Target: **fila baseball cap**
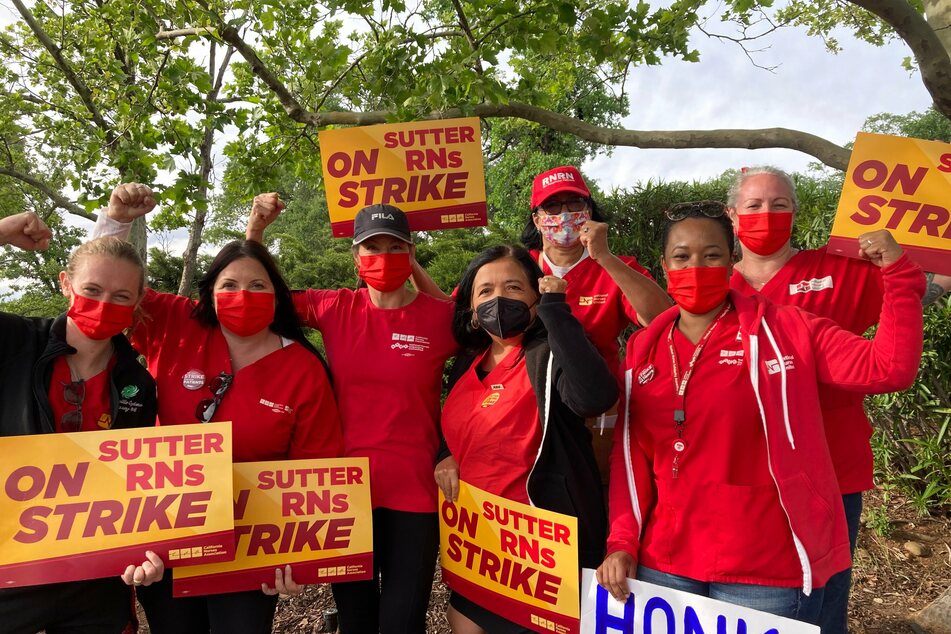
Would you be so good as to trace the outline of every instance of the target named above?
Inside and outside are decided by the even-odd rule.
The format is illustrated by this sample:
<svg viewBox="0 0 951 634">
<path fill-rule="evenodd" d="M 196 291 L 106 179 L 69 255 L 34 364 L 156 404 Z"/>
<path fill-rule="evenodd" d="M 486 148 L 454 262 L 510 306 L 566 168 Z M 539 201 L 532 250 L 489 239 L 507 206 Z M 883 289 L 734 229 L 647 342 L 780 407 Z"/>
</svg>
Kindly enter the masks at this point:
<svg viewBox="0 0 951 634">
<path fill-rule="evenodd" d="M 533 211 L 552 195 L 566 191 L 576 193 L 590 199 L 590 192 L 578 169 L 573 166 L 561 166 L 537 175 L 533 182 L 531 198 L 531 207 Z"/>
<path fill-rule="evenodd" d="M 408 243 L 412 243 L 408 221 L 403 211 L 392 205 L 377 204 L 365 207 L 358 212 L 354 220 L 354 229 L 353 244 L 358 244 L 371 237 L 378 235 L 389 235 Z"/>
</svg>

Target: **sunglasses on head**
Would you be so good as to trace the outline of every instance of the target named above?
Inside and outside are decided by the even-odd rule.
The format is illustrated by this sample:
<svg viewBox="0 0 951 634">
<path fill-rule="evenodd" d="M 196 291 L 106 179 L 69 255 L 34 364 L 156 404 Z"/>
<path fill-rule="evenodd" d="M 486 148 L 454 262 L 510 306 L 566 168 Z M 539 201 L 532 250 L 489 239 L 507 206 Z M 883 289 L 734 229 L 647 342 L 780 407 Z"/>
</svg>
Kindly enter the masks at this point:
<svg viewBox="0 0 951 634">
<path fill-rule="evenodd" d="M 64 396 L 66 403 L 76 407 L 76 409 L 65 413 L 61 419 L 60 424 L 62 430 L 67 433 L 80 431 L 83 421 L 82 406 L 85 396 L 85 381 L 81 379 L 73 382 L 63 384 Z"/>
<path fill-rule="evenodd" d="M 723 216 L 726 211 L 726 206 L 719 201 L 707 200 L 677 203 L 668 208 L 665 212 L 666 217 L 672 221 L 679 221 L 691 216 L 702 215 L 711 218 L 717 218 Z"/>
<path fill-rule="evenodd" d="M 203 400 L 198 403 L 195 413 L 197 419 L 202 423 L 206 423 L 210 421 L 214 415 L 217 408 L 232 382 L 233 376 L 229 374 L 222 372 L 209 382 L 208 387 L 214 397 Z"/>
</svg>

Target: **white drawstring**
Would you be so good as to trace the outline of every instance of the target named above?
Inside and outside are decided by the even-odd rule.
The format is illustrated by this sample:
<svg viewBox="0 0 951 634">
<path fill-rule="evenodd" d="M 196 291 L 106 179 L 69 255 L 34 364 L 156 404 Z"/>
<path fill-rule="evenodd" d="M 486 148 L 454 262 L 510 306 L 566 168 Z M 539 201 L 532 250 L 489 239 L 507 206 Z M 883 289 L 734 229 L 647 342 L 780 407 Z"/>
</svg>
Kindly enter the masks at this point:
<svg viewBox="0 0 951 634">
<path fill-rule="evenodd" d="M 633 369 L 628 369 L 625 373 L 625 389 L 623 442 L 623 446 L 626 469 L 626 473 L 633 512 L 638 525 L 639 538 L 642 534 L 643 530 L 643 524 L 640 510 L 636 485 L 634 478 L 633 469 L 632 458 L 630 446 L 631 441 L 630 434 L 630 401 L 632 389 L 632 385 Z"/>
<path fill-rule="evenodd" d="M 787 437 L 792 449 L 795 450 L 795 445 L 794 436 L 792 431 L 788 408 L 787 383 L 787 376 L 784 357 L 778 346 L 768 325 L 764 319 L 761 323 L 775 353 L 779 364 L 781 379 L 781 392 L 784 421 Z"/>
<path fill-rule="evenodd" d="M 778 498 L 786 518 L 795 546 L 803 574 L 803 594 L 810 597 L 812 590 L 812 570 L 808 555 L 801 541 L 793 528 L 791 519 L 783 501 L 781 491 L 772 466 L 768 428 L 765 411 L 759 390 L 759 364 L 758 335 L 749 334 L 749 375 L 760 412 L 767 448 L 767 463 L 770 474 L 777 488 Z M 787 432 L 791 437 L 787 414 L 786 418 Z M 780 362 L 784 369 L 784 361 L 780 354 Z M 785 386 L 783 392 L 784 404 L 785 408 Z M 767 327 L 767 336 L 771 338 Z M 766 327 L 765 320 L 761 322 Z M 782 376 L 785 380 L 785 371 Z"/>
<path fill-rule="evenodd" d="M 531 495 L 528 489 L 528 485 L 535 467 L 540 457 L 545 440 L 549 421 L 552 384 L 553 362 L 553 353 L 550 353 L 547 362 L 544 402 L 544 410 L 541 414 L 540 418 L 542 425 L 542 435 L 536 457 L 528 476 L 526 480 L 526 492 L 530 505 L 534 507 L 535 505 L 531 498 Z"/>
</svg>

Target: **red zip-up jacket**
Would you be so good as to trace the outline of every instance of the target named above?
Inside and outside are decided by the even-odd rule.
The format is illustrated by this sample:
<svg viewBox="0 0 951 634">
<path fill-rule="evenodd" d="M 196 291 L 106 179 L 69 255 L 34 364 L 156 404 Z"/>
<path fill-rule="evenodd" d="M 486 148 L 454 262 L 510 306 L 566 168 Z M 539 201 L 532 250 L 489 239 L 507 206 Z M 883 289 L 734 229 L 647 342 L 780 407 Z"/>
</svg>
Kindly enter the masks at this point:
<svg viewBox="0 0 951 634">
<path fill-rule="evenodd" d="M 746 297 L 732 290 L 729 297 L 738 314 L 745 364 L 767 448 L 767 466 L 775 491 L 765 486 L 762 495 L 779 504 L 789 533 L 780 537 L 797 551 L 786 560 L 799 563 L 801 570 L 773 570 L 774 562 L 744 562 L 743 582 L 785 586 L 800 574 L 803 593 L 810 594 L 813 587 L 822 587 L 833 574 L 850 566 L 849 544 L 838 485 L 826 444 L 817 386 L 822 383 L 857 392 L 878 393 L 905 389 L 913 383 L 919 366 L 922 344 L 922 312 L 920 300 L 924 290 L 923 272 L 905 256 L 882 270 L 885 294 L 879 329 L 871 341 L 846 331 L 828 319 L 818 317 L 794 307 L 774 305 L 761 296 Z M 723 568 L 718 556 L 723 542 L 732 540 L 728 549 L 735 550 L 737 536 L 711 535 L 716 523 L 709 524 L 711 531 L 692 531 L 669 552 L 650 552 L 651 545 L 663 540 L 650 532 L 673 530 L 681 518 L 665 516 L 666 496 L 675 496 L 676 487 L 656 486 L 670 464 L 653 460 L 654 438 L 645 438 L 648 428 L 644 421 L 628 420 L 626 406 L 623 423 L 616 428 L 611 464 L 608 553 L 624 550 L 645 565 L 702 581 L 739 582 L 738 576 Z M 666 334 L 680 311 L 675 306 L 656 318 L 628 347 L 625 405 L 629 404 L 633 381 L 646 378 L 659 354 L 667 355 Z M 708 444 L 692 456 L 694 473 L 736 448 Z M 704 499 L 707 513 L 724 500 Z M 747 525 L 757 527 L 757 516 L 750 516 Z M 722 402 L 725 414 L 729 415 L 730 402 Z M 701 422 L 716 425 L 716 419 Z M 671 380 L 661 376 L 651 380 Z M 704 380 L 700 373 L 693 380 Z"/>
</svg>

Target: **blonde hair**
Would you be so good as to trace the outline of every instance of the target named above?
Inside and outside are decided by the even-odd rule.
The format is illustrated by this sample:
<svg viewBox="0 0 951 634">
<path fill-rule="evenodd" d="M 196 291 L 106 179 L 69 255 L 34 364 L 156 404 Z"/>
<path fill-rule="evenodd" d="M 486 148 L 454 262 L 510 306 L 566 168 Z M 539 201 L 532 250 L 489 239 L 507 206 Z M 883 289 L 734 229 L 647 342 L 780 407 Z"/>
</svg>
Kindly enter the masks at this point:
<svg viewBox="0 0 951 634">
<path fill-rule="evenodd" d="M 739 172 L 728 190 L 727 199 L 727 207 L 735 209 L 738 201 L 738 195 L 742 186 L 747 179 L 753 176 L 766 174 L 780 178 L 788 188 L 793 209 L 793 211 L 798 211 L 798 199 L 794 182 L 789 174 L 782 170 L 771 166 L 759 166 L 747 168 L 743 171 Z"/>
<path fill-rule="evenodd" d="M 82 244 L 72 252 L 67 262 L 66 273 L 72 279 L 79 264 L 88 256 L 108 256 L 131 263 L 139 269 L 140 277 L 138 292 L 140 297 L 145 287 L 145 266 L 136 248 L 127 242 L 111 236 L 93 239 Z"/>
</svg>

